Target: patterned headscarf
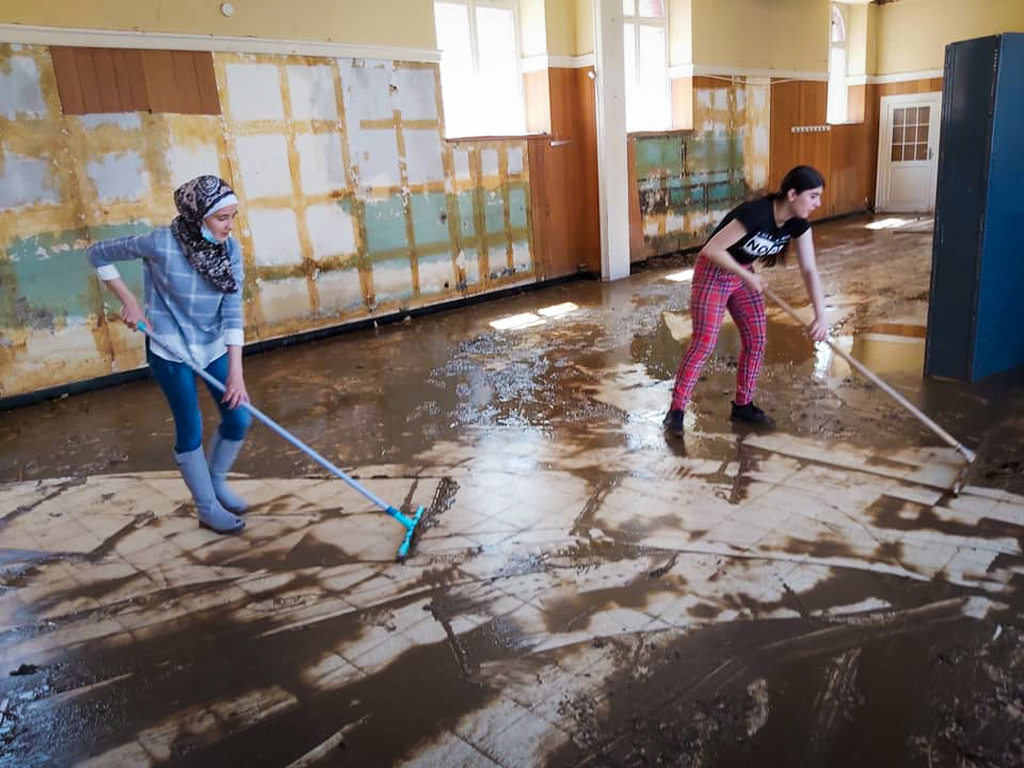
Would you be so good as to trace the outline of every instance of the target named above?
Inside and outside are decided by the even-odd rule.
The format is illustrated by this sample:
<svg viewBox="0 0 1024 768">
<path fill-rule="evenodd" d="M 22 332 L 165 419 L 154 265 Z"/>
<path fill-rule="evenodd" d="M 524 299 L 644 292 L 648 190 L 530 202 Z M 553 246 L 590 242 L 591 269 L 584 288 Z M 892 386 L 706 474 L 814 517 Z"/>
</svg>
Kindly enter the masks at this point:
<svg viewBox="0 0 1024 768">
<path fill-rule="evenodd" d="M 174 191 L 174 201 L 179 214 L 171 223 L 171 229 L 190 265 L 203 277 L 222 293 L 234 293 L 239 289 L 232 273 L 227 242 L 210 242 L 203 237 L 201 231 L 205 218 L 212 211 L 222 206 L 227 197 L 235 198 L 232 189 L 220 178 L 210 175 L 203 175 L 190 180 Z"/>
</svg>

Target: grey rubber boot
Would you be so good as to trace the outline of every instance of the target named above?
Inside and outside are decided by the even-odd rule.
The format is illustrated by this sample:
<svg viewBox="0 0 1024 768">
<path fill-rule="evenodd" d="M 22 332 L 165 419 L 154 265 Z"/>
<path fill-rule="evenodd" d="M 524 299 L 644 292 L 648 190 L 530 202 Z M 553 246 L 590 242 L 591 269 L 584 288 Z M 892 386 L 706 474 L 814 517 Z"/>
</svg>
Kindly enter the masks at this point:
<svg viewBox="0 0 1024 768">
<path fill-rule="evenodd" d="M 242 530 L 245 524 L 243 520 L 225 509 L 217 499 L 213 486 L 207 462 L 201 447 L 185 453 L 175 453 L 175 459 L 184 480 L 192 494 L 197 509 L 200 526 L 209 528 L 219 533 L 226 534 L 236 533 Z"/>
<path fill-rule="evenodd" d="M 246 511 L 248 504 L 227 486 L 227 476 L 241 448 L 243 441 L 225 440 L 217 430 L 209 446 L 208 455 L 209 469 L 214 491 L 218 500 L 224 508 L 236 514 L 240 514 Z"/>
</svg>

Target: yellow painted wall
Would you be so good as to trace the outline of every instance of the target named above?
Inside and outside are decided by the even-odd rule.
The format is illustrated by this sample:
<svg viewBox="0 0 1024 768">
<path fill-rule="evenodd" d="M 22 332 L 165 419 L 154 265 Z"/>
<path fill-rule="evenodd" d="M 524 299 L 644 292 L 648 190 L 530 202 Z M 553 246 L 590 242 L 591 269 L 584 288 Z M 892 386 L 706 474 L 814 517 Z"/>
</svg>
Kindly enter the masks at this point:
<svg viewBox="0 0 1024 768">
<path fill-rule="evenodd" d="M 824 0 L 692 0 L 693 58 L 694 64 L 702 67 L 711 66 L 826 72 L 828 67 L 828 39 L 830 4 Z"/>
<path fill-rule="evenodd" d="M 692 0 L 670 0 L 669 8 L 670 66 L 689 64 L 693 62 L 692 7 Z"/>
<path fill-rule="evenodd" d="M 853 76 L 868 74 L 867 68 L 869 5 L 856 4 L 847 6 L 846 10 L 847 32 L 847 53 L 848 59 L 847 74 Z"/>
<path fill-rule="evenodd" d="M 436 49 L 432 0 L 387 0 L 381 3 L 362 0 L 291 0 L 285 3 L 280 0 L 234 0 L 235 14 L 229 18 L 221 15 L 219 0 L 175 0 L 167 2 L 108 0 L 3 0 L 2 22 L 30 25 L 157 32 L 310 40 L 340 43 Z"/>
<path fill-rule="evenodd" d="M 865 64 L 866 74 L 871 75 L 876 74 L 878 70 L 879 30 L 880 11 L 880 7 L 876 5 L 872 4 L 866 7 L 868 11 L 867 20 L 867 39 L 865 57 Z"/>
<path fill-rule="evenodd" d="M 575 55 L 576 43 L 575 12 L 575 0 L 545 0 L 545 8 L 547 27 L 547 51 L 550 56 L 560 56 L 567 57 Z"/>
<path fill-rule="evenodd" d="M 1024 32 L 1024 0 L 901 0 L 880 7 L 877 75 L 943 68 L 944 63 L 944 48 L 950 42 L 1006 32 Z"/>
<path fill-rule="evenodd" d="M 574 0 L 575 12 L 575 40 L 574 51 L 575 55 L 581 56 L 595 53 L 594 31 L 593 0 Z"/>
<path fill-rule="evenodd" d="M 547 53 L 547 39 L 545 9 L 545 0 L 520 0 L 519 5 L 518 20 L 520 28 L 521 52 L 524 57 L 542 55 Z"/>
</svg>

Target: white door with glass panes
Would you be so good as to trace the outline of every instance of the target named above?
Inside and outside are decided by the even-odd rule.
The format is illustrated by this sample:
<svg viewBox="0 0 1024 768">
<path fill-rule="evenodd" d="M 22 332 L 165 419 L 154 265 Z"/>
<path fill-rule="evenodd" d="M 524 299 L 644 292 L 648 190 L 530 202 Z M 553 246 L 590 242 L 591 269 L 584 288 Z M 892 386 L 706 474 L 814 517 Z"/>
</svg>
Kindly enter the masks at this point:
<svg viewBox="0 0 1024 768">
<path fill-rule="evenodd" d="M 934 211 L 938 157 L 941 93 L 931 93 L 888 96 L 881 98 L 878 167 L 875 210 L 879 212 L 925 213 Z"/>
</svg>

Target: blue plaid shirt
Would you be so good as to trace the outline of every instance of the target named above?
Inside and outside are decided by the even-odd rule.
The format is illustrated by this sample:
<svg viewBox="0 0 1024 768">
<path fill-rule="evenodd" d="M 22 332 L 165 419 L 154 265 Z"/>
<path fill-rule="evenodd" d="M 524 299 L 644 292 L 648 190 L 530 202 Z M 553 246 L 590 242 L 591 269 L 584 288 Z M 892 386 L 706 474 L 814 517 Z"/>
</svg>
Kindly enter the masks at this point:
<svg viewBox="0 0 1024 768">
<path fill-rule="evenodd" d="M 228 240 L 232 272 L 239 290 L 234 293 L 223 293 L 217 290 L 189 264 L 170 227 L 161 227 L 147 234 L 101 241 L 88 248 L 88 255 L 101 280 L 108 281 L 120 276 L 112 262 L 142 259 L 144 276 L 144 311 L 152 326 L 151 333 L 157 344 L 151 345 L 151 351 L 160 357 L 176 362 L 189 359 L 204 369 L 227 351 L 226 345 L 241 346 L 245 343 L 241 296 L 243 269 L 240 245 L 233 237 Z"/>
</svg>

